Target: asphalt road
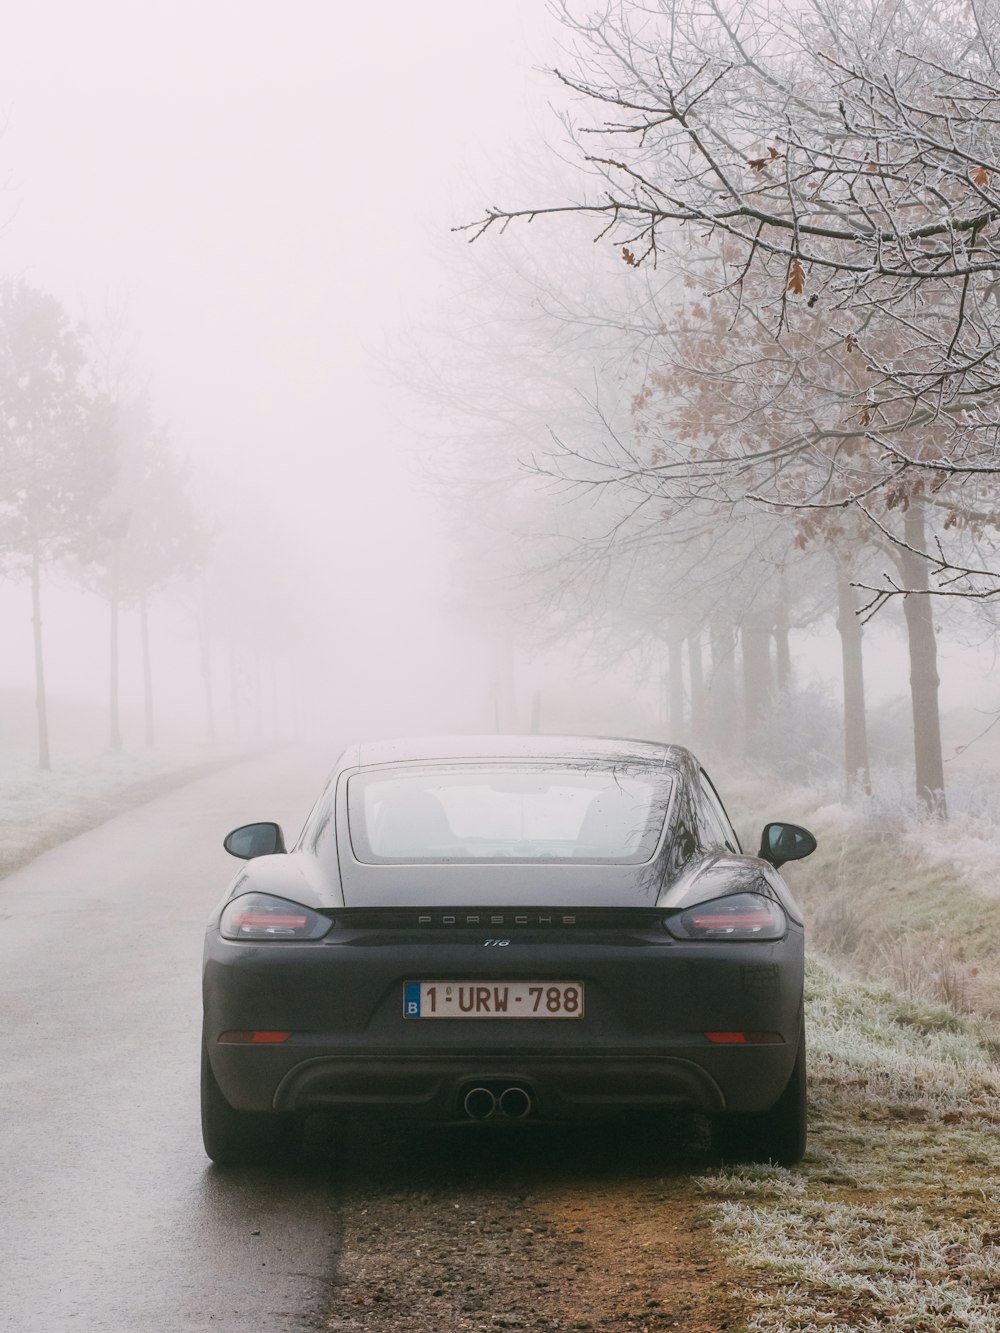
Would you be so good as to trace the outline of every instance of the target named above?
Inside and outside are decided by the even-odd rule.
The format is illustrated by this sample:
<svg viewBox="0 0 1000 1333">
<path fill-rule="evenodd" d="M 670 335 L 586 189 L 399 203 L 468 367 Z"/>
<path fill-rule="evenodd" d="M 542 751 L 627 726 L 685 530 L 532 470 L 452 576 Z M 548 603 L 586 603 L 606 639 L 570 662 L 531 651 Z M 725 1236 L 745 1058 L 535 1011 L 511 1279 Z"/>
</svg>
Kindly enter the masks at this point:
<svg viewBox="0 0 1000 1333">
<path fill-rule="evenodd" d="M 307 1172 L 219 1171 L 203 1156 L 199 1127 L 200 955 L 205 921 L 237 864 L 221 850 L 220 839 L 232 826 L 258 818 L 277 818 L 294 836 L 317 792 L 331 755 L 260 759 L 210 776 L 119 817 L 50 852 L 0 883 L 0 1328 L 6 1333 L 124 1333 L 125 1329 L 154 1333 L 280 1333 L 305 1327 L 326 1293 L 336 1251 L 334 1205 L 330 1180 Z"/>
</svg>

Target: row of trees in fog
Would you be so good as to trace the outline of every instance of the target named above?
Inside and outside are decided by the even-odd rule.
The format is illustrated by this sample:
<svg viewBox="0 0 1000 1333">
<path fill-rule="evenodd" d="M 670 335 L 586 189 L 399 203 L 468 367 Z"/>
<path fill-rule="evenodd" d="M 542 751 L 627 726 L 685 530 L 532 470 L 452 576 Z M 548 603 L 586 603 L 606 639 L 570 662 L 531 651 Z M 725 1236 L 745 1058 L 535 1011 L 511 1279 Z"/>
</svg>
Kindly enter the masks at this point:
<svg viewBox="0 0 1000 1333">
<path fill-rule="evenodd" d="M 108 604 L 109 680 L 109 747 L 118 751 L 122 744 L 119 701 L 119 621 L 123 605 L 138 611 L 141 639 L 146 744 L 154 742 L 153 670 L 148 617 L 150 599 L 169 584 L 193 574 L 208 556 L 208 532 L 188 493 L 186 468 L 173 447 L 167 427 L 157 420 L 148 394 L 123 361 L 116 329 L 90 330 L 74 323 L 56 298 L 21 281 L 0 282 L 0 574 L 30 584 L 35 667 L 39 765 L 47 770 L 51 763 L 46 689 L 43 618 L 45 576 L 56 569 L 102 597 Z"/>
<path fill-rule="evenodd" d="M 527 567 L 540 599 L 571 628 L 586 622 L 618 646 L 651 634 L 666 641 L 675 725 L 686 687 L 694 719 L 731 736 L 736 664 L 740 663 L 747 735 L 790 681 L 788 627 L 806 627 L 835 607 L 842 648 L 846 770 L 850 782 L 868 782 L 862 622 L 901 603 L 909 653 L 917 797 L 926 811 L 945 814 L 934 609 L 953 604 L 989 623 L 1000 586 L 997 556 L 1000 397 L 1000 12 L 976 1 L 810 0 L 616 1 L 591 14 L 562 3 L 568 65 L 554 72 L 570 98 L 566 121 L 582 169 L 569 199 L 548 193 L 489 211 L 465 230 L 471 240 L 499 230 L 523 248 L 520 222 L 559 228 L 562 245 L 612 247 L 622 273 L 555 287 L 539 264 L 529 275 L 530 302 L 549 317 L 578 401 L 564 415 L 522 407 L 516 431 L 529 468 L 576 511 Z"/>
</svg>

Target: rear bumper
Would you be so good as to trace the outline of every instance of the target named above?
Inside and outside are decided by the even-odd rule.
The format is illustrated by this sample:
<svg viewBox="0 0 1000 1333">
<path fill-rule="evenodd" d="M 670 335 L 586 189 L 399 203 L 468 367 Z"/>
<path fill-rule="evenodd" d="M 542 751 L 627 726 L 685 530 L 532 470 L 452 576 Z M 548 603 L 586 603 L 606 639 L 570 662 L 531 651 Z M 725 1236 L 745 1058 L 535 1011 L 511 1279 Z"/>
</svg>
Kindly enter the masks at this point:
<svg viewBox="0 0 1000 1333">
<path fill-rule="evenodd" d="M 247 1110 L 364 1112 L 414 1119 L 446 1122 L 463 1118 L 463 1096 L 473 1087 L 484 1086 L 498 1094 L 511 1085 L 527 1090 L 533 1102 L 532 1118 L 544 1120 L 587 1120 L 640 1111 L 694 1111 L 706 1113 L 765 1110 L 775 1102 L 790 1074 L 796 1051 L 790 1044 L 754 1047 L 687 1046 L 672 1052 L 601 1051 L 587 1056 L 531 1052 L 484 1055 L 482 1051 L 428 1054 L 388 1052 L 363 1055 L 325 1052 L 289 1047 L 248 1047 L 220 1043 L 209 1052 L 220 1087 L 234 1106 Z"/>
<path fill-rule="evenodd" d="M 634 1111 L 754 1112 L 773 1107 L 791 1075 L 801 1024 L 803 967 L 801 930 L 793 929 L 780 941 L 739 946 L 727 943 L 675 944 L 664 936 L 637 932 L 625 940 L 521 936 L 497 959 L 485 959 L 481 936 L 428 941 L 371 932 L 314 943 L 255 945 L 226 942 L 210 929 L 207 942 L 204 993 L 206 1046 L 216 1080 L 235 1109 L 289 1111 L 329 1110 L 443 1121 L 461 1118 L 464 1094 L 473 1086 L 524 1088 L 532 1097 L 532 1118 L 555 1120 L 599 1118 Z M 403 1018 L 404 982 L 415 978 L 572 979 L 586 985 L 586 1012 L 581 1020 L 552 1022 L 428 1021 Z M 226 1032 L 247 1030 L 288 1031 L 291 1039 L 275 1044 L 245 1044 L 226 1039 Z M 772 1033 L 773 1044 L 715 1044 L 706 1032 Z"/>
</svg>

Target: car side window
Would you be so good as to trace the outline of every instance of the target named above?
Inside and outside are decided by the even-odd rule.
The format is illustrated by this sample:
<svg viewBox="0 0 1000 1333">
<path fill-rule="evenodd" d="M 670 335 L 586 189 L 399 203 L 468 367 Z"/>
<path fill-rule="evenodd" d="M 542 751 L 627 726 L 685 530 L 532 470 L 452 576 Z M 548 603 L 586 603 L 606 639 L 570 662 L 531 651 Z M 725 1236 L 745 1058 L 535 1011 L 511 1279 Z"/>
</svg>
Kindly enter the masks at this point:
<svg viewBox="0 0 1000 1333">
<path fill-rule="evenodd" d="M 738 839 L 712 783 L 703 769 L 700 774 L 700 793 L 699 812 L 703 835 L 710 846 L 723 846 L 737 854 L 741 849 Z"/>
</svg>

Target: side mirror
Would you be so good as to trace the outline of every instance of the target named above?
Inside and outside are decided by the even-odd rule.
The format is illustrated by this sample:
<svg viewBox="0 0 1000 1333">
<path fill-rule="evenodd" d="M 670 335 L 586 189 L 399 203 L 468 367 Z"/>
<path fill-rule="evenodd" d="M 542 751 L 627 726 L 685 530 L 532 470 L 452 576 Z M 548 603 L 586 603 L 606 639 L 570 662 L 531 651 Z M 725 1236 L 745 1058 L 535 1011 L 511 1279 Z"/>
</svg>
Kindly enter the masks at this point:
<svg viewBox="0 0 1000 1333">
<path fill-rule="evenodd" d="M 282 830 L 279 825 L 273 822 L 259 822 L 242 826 L 230 832 L 225 838 L 223 844 L 226 851 L 237 858 L 246 860 L 286 851 Z"/>
<path fill-rule="evenodd" d="M 760 849 L 757 856 L 778 868 L 786 862 L 805 858 L 815 851 L 817 846 L 816 837 L 803 827 L 780 822 L 767 823 L 762 833 Z"/>
</svg>

